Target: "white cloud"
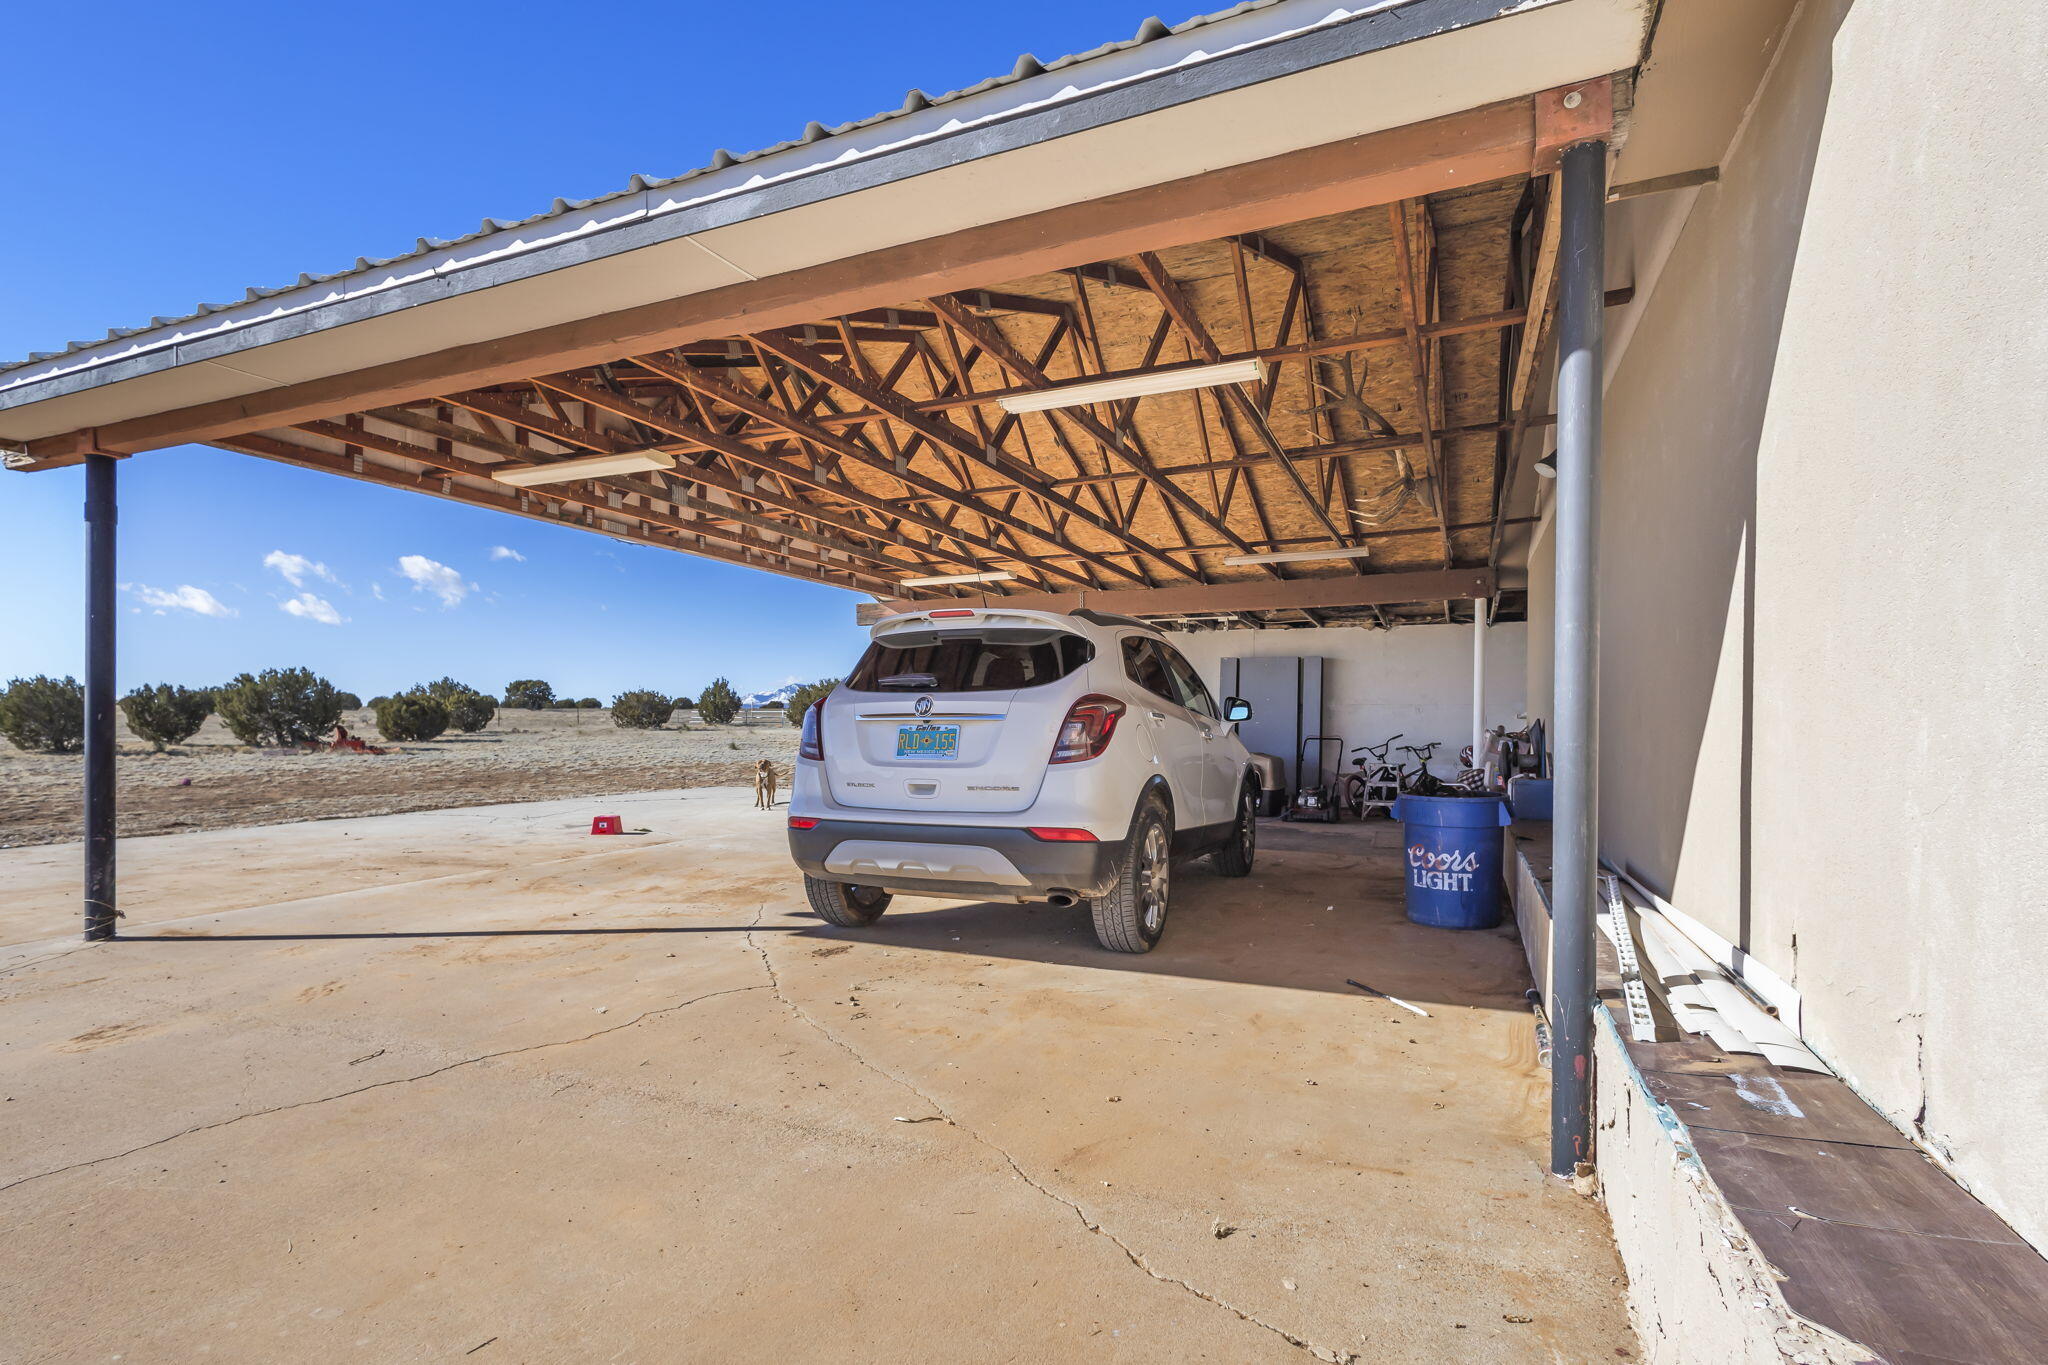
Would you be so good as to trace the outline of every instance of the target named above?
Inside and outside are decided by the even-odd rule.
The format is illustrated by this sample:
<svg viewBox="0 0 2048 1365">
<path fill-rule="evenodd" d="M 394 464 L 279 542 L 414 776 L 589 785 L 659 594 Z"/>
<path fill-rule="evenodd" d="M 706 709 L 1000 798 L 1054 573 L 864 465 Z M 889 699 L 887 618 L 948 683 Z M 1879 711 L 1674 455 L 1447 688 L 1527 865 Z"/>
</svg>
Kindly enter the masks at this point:
<svg viewBox="0 0 2048 1365">
<path fill-rule="evenodd" d="M 295 597 L 280 603 L 280 609 L 289 614 L 327 625 L 338 625 L 343 623 L 344 619 L 330 602 L 309 592 L 303 592 Z"/>
<path fill-rule="evenodd" d="M 429 591 L 439 598 L 444 608 L 451 608 L 460 604 L 471 590 L 472 585 L 466 582 L 458 571 L 442 563 L 420 555 L 404 555 L 398 562 L 399 572 L 412 582 L 416 591 Z"/>
<path fill-rule="evenodd" d="M 526 557 L 515 550 L 502 545 L 492 547 L 489 557 L 494 561 L 509 560 L 517 562 L 525 562 Z"/>
<path fill-rule="evenodd" d="M 333 582 L 339 581 L 324 563 L 314 562 L 303 556 L 275 549 L 264 557 L 263 564 L 266 568 L 274 569 L 294 587 L 303 587 L 307 578 L 311 577 Z"/>
<path fill-rule="evenodd" d="M 220 618 L 232 617 L 238 614 L 235 609 L 228 607 L 207 591 L 192 585 L 181 585 L 172 590 L 162 590 L 138 583 L 133 589 L 144 604 L 156 609 L 156 614 L 162 615 L 174 610 L 186 611 L 199 615 Z"/>
<path fill-rule="evenodd" d="M 372 583 L 372 593 L 374 599 L 380 601 L 384 600 L 384 595 L 380 584 Z"/>
</svg>

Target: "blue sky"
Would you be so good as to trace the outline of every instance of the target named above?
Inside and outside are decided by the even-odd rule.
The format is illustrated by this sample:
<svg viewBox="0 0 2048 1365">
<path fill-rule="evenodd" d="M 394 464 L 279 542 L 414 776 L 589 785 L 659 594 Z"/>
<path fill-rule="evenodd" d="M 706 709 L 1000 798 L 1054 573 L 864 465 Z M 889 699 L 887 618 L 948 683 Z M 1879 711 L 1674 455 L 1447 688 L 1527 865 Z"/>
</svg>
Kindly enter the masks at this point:
<svg viewBox="0 0 2048 1365">
<path fill-rule="evenodd" d="M 1047 60 L 1131 35 L 1154 6 L 1113 0 L 1037 0 L 1029 6 L 916 3 L 737 5 L 614 2 L 597 11 L 530 3 L 414 5 L 134 4 L 26 6 L 9 17 L 8 209 L 0 223 L 0 355 L 10 359 L 318 272 L 407 250 L 418 236 L 458 236 L 486 216 L 510 218 L 621 187 L 631 173 L 674 174 L 703 164 L 718 146 L 743 151 L 895 106 L 913 85 L 937 93 L 1007 71 L 1024 50 Z M 158 680 L 203 684 L 267 666 L 310 666 L 365 696 L 448 674 L 493 691 L 515 676 L 544 676 L 567 694 L 605 696 L 633 686 L 690 694 L 721 673 L 743 691 L 842 672 L 864 641 L 852 618 L 857 595 L 200 447 L 139 455 L 121 465 L 121 688 Z M 0 474 L 0 677 L 82 671 L 82 473 Z"/>
</svg>

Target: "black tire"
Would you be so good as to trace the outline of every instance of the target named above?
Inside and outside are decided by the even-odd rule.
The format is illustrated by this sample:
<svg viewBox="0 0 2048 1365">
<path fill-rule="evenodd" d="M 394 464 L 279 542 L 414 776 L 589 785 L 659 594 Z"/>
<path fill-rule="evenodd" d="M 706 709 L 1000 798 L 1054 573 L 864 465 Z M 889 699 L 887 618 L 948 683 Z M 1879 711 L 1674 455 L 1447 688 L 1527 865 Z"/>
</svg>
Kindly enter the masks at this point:
<svg viewBox="0 0 2048 1365">
<path fill-rule="evenodd" d="M 892 899 L 891 894 L 879 888 L 855 885 L 826 880 L 806 875 L 804 879 L 807 898 L 814 911 L 830 924 L 845 928 L 862 928 L 873 924 L 886 910 Z"/>
<path fill-rule="evenodd" d="M 1113 885 L 1107 893 L 1090 901 L 1093 925 L 1100 944 L 1113 952 L 1148 953 L 1161 937 L 1170 904 L 1171 823 L 1165 808 L 1155 800 L 1148 799 L 1138 813 Z"/>
<path fill-rule="evenodd" d="M 1242 877 L 1251 873 L 1256 853 L 1257 800 L 1255 791 L 1248 787 L 1241 794 L 1236 824 L 1228 843 L 1211 855 L 1212 865 L 1218 874 L 1225 877 Z"/>
</svg>

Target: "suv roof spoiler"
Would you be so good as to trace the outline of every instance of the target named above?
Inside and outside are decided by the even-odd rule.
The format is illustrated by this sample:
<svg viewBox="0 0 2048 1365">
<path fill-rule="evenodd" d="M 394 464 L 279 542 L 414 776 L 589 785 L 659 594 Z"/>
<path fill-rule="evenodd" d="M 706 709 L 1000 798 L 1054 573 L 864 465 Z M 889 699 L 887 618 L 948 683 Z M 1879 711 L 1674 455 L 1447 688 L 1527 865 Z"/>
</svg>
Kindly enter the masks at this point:
<svg viewBox="0 0 2048 1365">
<path fill-rule="evenodd" d="M 1149 622 L 1131 617 L 1100 612 L 1087 608 L 1080 608 L 1067 613 L 1074 617 L 1102 627 L 1132 627 L 1157 632 L 1157 627 Z"/>
</svg>

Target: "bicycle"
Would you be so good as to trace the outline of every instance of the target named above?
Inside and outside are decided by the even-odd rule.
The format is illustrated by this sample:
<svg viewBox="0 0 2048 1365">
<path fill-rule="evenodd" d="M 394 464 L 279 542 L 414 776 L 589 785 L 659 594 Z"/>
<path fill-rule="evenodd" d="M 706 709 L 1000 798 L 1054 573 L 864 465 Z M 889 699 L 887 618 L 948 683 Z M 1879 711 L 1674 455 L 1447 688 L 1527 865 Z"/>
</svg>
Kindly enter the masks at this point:
<svg viewBox="0 0 2048 1365">
<path fill-rule="evenodd" d="M 1445 784 L 1430 771 L 1428 762 L 1442 742 L 1431 742 L 1418 746 L 1398 746 L 1401 751 L 1414 755 L 1417 767 L 1413 770 L 1403 769 L 1401 790 L 1403 794 L 1427 797 L 1439 795 L 1446 789 Z"/>
<path fill-rule="evenodd" d="M 1391 811 L 1393 802 L 1402 790 L 1402 769 L 1388 760 L 1387 754 L 1394 741 L 1403 736 L 1398 734 L 1377 746 L 1356 746 L 1350 752 L 1370 756 L 1351 760 L 1357 771 L 1345 778 L 1342 802 L 1355 819 L 1363 820 L 1373 810 Z"/>
</svg>

